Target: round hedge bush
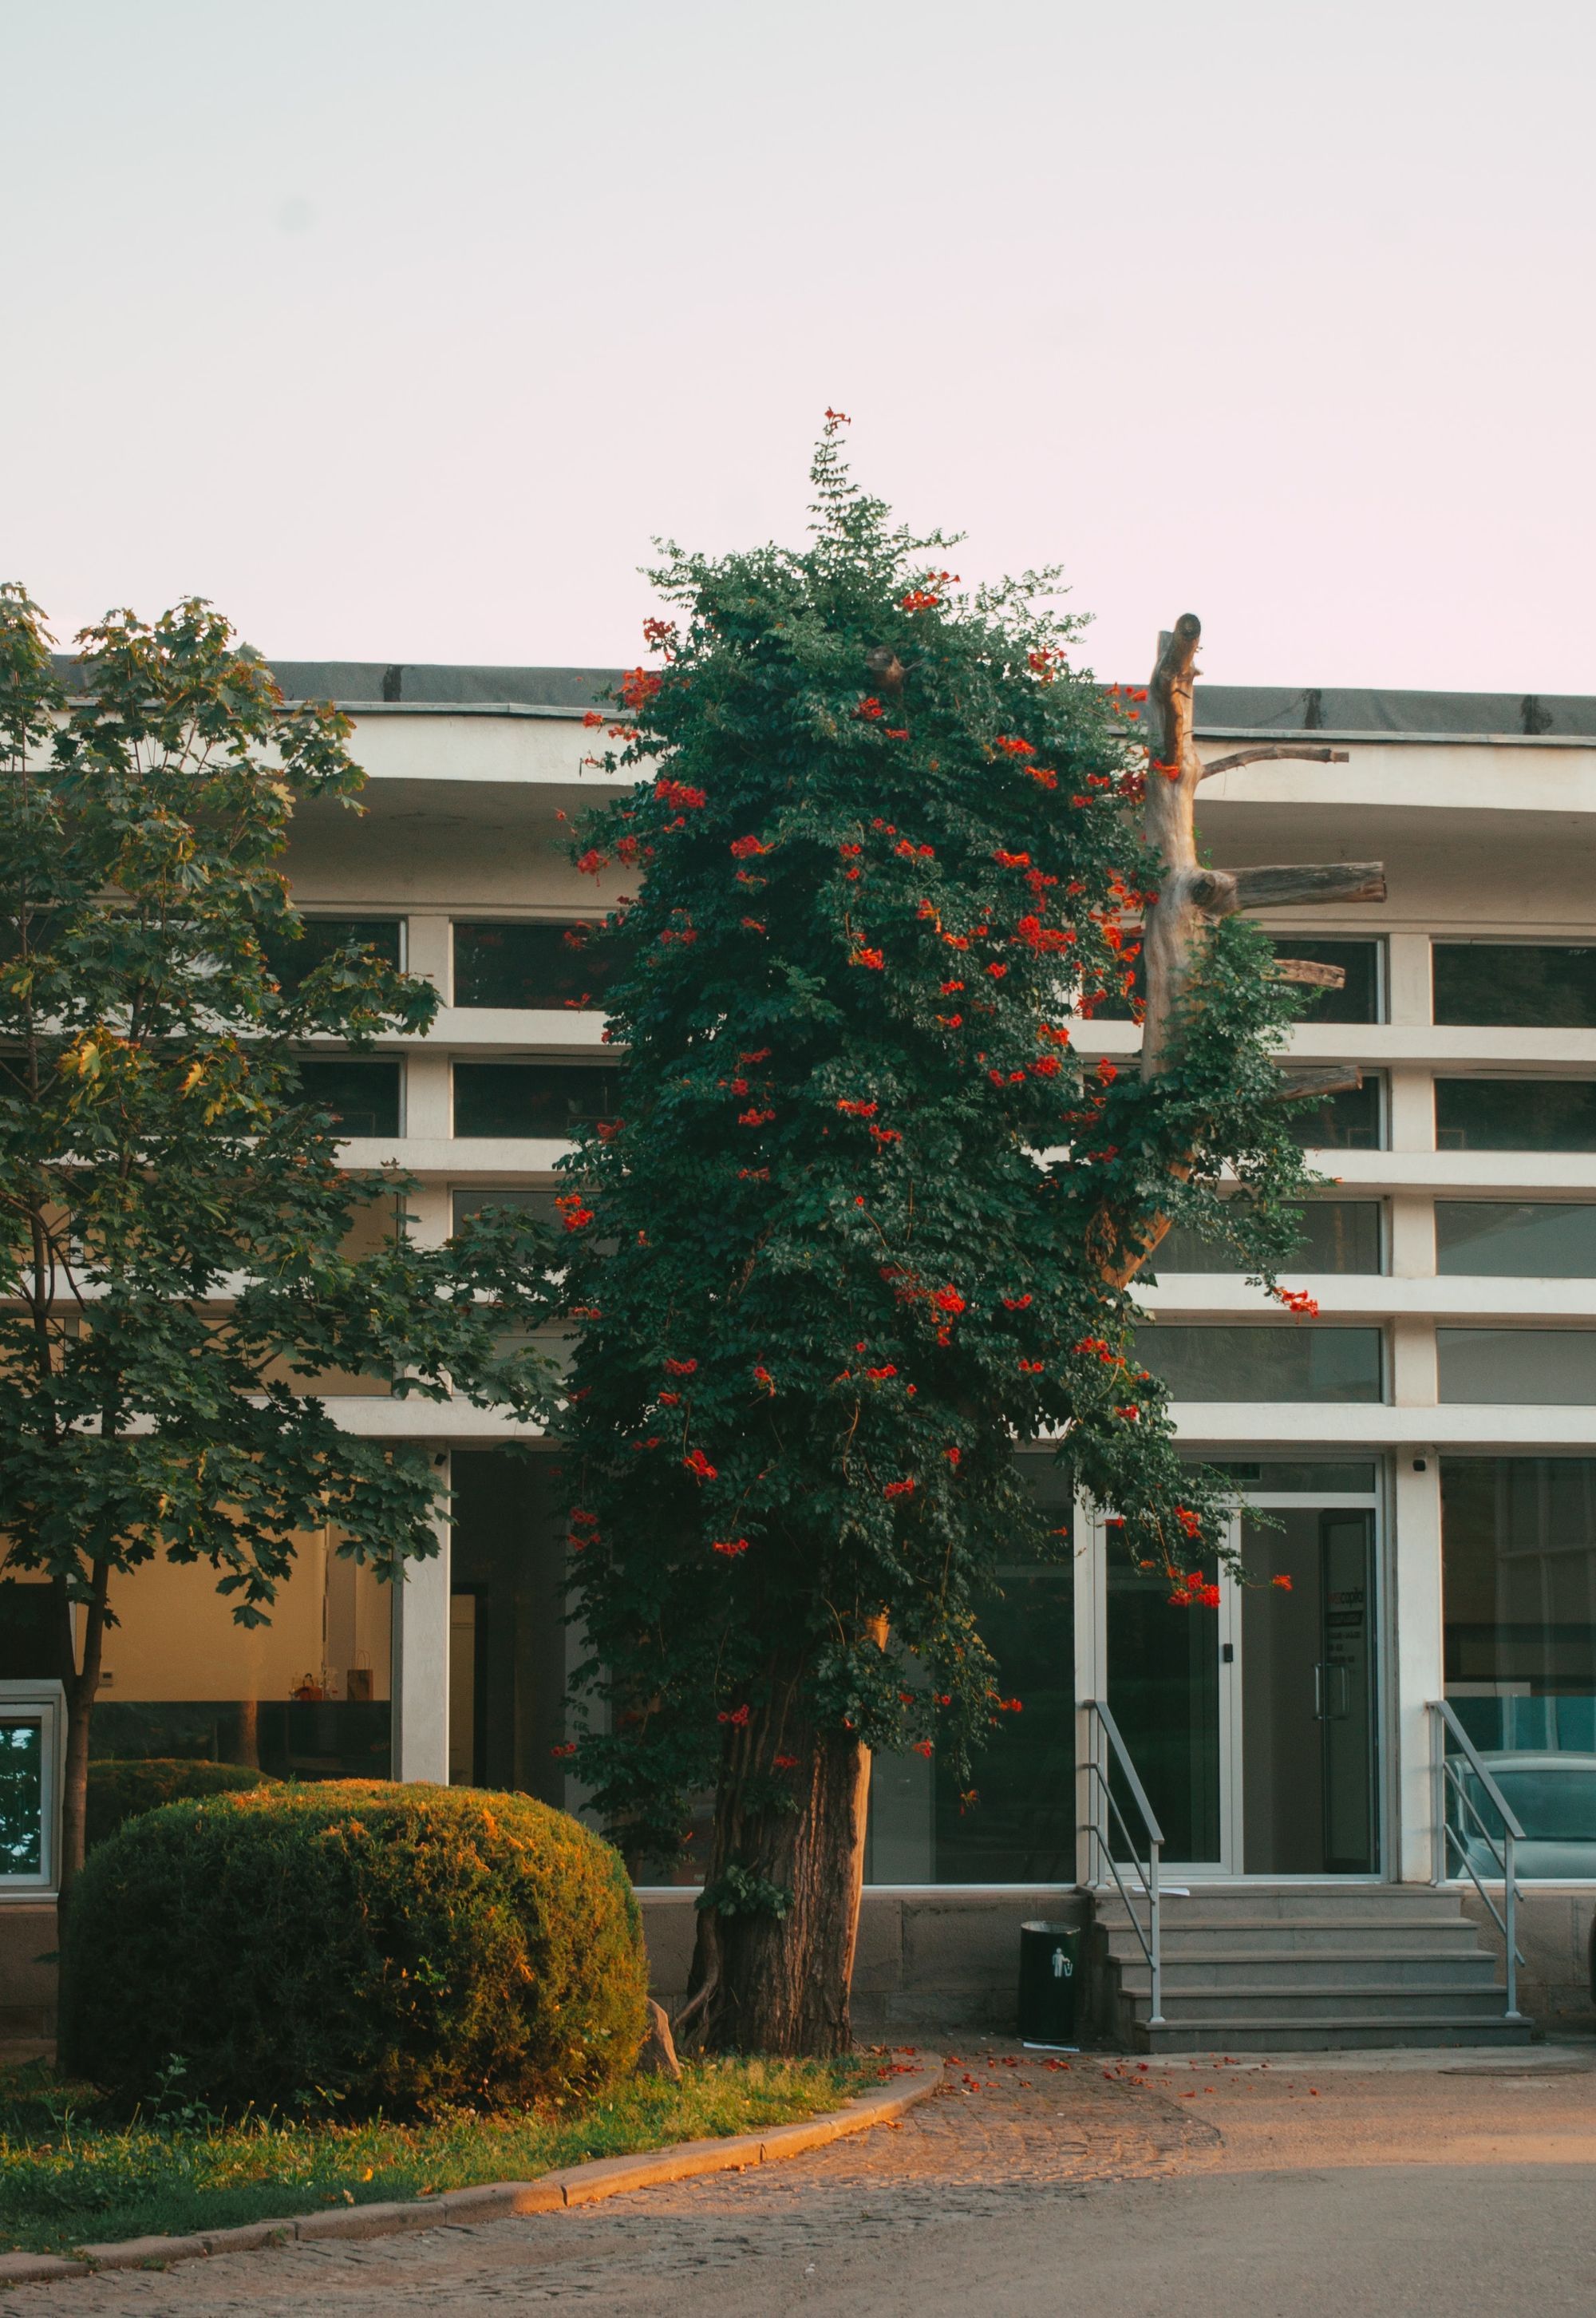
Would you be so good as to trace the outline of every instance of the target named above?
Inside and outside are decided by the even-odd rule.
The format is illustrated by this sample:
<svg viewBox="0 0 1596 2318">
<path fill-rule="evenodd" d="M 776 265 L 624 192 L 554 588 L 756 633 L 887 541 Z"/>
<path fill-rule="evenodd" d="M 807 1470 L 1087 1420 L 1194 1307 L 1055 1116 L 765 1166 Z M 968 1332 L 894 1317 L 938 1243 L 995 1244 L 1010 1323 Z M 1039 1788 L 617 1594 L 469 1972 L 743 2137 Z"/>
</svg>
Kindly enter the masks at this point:
<svg viewBox="0 0 1596 2318">
<path fill-rule="evenodd" d="M 150 2096 L 173 2054 L 185 2061 L 184 2093 L 218 2109 L 336 2105 L 341 2116 L 428 2114 L 449 2106 L 497 2107 L 605 2090 L 633 2068 L 645 2028 L 647 1974 L 639 1909 L 618 1854 L 571 1817 L 523 1795 L 376 1782 L 339 1782 L 175 1802 L 129 1821 L 88 1858 L 70 1897 L 62 1955 L 61 2064 L 128 2105 Z"/>
<path fill-rule="evenodd" d="M 278 1783 L 256 1767 L 193 1758 L 106 1758 L 88 1764 L 85 1842 L 90 1848 L 104 1840 L 128 1819 L 178 1799 L 249 1790 Z"/>
</svg>

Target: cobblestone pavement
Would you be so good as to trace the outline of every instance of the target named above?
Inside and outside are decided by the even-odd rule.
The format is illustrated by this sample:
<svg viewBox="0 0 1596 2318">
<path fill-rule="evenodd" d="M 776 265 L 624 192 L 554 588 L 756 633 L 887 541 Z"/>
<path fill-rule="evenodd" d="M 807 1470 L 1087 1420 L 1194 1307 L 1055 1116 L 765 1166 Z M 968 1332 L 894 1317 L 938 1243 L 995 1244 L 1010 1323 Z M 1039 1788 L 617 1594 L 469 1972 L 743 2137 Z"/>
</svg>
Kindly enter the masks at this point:
<svg viewBox="0 0 1596 2318">
<path fill-rule="evenodd" d="M 977 2044 L 946 2067 L 944 2089 L 902 2121 L 788 2162 L 639 2193 L 582 2210 L 356 2243 L 302 2246 L 18 2290 L 4 2302 L 5 2318 L 389 2318 L 584 2307 L 641 2318 L 677 2312 L 877 2314 L 1092 2312 L 1094 2318 L 1291 2313 L 1296 2318 L 1427 2309 L 1444 2293 L 1449 2317 L 1532 2304 L 1540 2314 L 1596 2307 L 1596 2064 L 1455 2061 L 1379 2071 L 1306 2061 L 1238 2065 L 1220 2058 L 1150 2068 L 1084 2056 L 1066 2065 Z"/>
</svg>

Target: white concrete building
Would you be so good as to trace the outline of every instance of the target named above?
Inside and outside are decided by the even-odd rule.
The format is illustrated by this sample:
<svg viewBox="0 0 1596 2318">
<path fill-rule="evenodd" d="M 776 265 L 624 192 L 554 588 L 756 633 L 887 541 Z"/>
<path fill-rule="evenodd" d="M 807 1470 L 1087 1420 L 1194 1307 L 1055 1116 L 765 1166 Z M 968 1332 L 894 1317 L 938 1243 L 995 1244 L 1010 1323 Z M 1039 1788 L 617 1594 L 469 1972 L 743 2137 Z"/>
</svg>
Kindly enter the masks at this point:
<svg viewBox="0 0 1596 2318">
<path fill-rule="evenodd" d="M 1596 701 L 1198 689 L 1204 745 L 1309 730 L 1348 749 L 1345 764 L 1264 763 L 1217 777 L 1201 796 L 1202 838 L 1221 864 L 1383 859 L 1386 903 L 1278 913 L 1283 951 L 1343 964 L 1348 978 L 1294 1034 L 1295 1056 L 1360 1063 L 1365 1089 L 1323 1104 L 1313 1161 L 1332 1181 L 1307 1217 L 1316 1322 L 1287 1321 L 1241 1278 L 1166 1250 L 1147 1359 L 1174 1385 L 1182 1441 L 1237 1469 L 1239 1487 L 1280 1523 L 1245 1541 L 1254 1568 L 1292 1588 L 1224 1586 L 1217 1617 L 1170 1612 L 1080 1509 L 1073 1568 L 1009 1569 L 990 1624 L 1009 1685 L 1026 1699 L 981 1771 L 982 1809 L 964 1815 L 919 1758 L 878 1765 L 860 1990 L 883 2019 L 909 2018 L 1011 1982 L 1013 1923 L 1101 1873 L 1079 1774 L 1094 1699 L 1110 1707 L 1161 1827 L 1165 1880 L 1255 1908 L 1326 1891 L 1415 1895 L 1437 1878 L 1436 1702 L 1445 1701 L 1523 1820 L 1529 2008 L 1562 2015 L 1589 2005 L 1584 1953 L 1596 1882 Z M 568 825 L 601 785 L 581 716 L 607 679 L 601 671 L 283 665 L 288 689 L 345 703 L 370 780 L 366 817 L 306 812 L 290 860 L 296 898 L 308 917 L 372 921 L 444 999 L 433 1033 L 344 1067 L 352 1163 L 396 1162 L 417 1179 L 417 1229 L 441 1237 L 472 1200 L 548 1201 L 567 1118 L 606 1110 L 614 1059 L 562 928 L 612 897 L 568 865 Z M 339 1397 L 344 1422 L 375 1433 L 424 1437 L 450 1470 L 453 1530 L 396 1603 L 314 1543 L 267 1635 L 239 1636 L 201 1572 L 148 1570 L 124 1590 L 99 1728 L 116 1752 L 251 1754 L 269 1768 L 511 1783 L 575 1806 L 560 1758 L 568 1640 L 557 1602 L 560 1547 L 537 1456 L 506 1458 L 507 1422 L 468 1406 L 426 1410 L 368 1392 Z M 666 1986 L 690 1921 L 687 1891 L 650 1905 Z M 1099 1020 L 1078 1035 L 1086 1053 L 1133 1054 L 1134 1027 Z M 1063 1476 L 1039 1459 L 1038 1485 L 1068 1495 Z"/>
</svg>

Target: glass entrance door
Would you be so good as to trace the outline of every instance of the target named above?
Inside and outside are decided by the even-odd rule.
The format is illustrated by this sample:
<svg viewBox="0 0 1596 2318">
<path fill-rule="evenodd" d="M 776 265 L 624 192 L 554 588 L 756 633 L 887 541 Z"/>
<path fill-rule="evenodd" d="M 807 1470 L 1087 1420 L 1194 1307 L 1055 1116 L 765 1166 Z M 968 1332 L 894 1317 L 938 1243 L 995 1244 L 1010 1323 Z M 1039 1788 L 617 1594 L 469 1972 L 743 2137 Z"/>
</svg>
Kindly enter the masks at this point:
<svg viewBox="0 0 1596 2318">
<path fill-rule="evenodd" d="M 1217 1608 L 1172 1604 L 1167 1580 L 1130 1562 L 1112 1522 L 1104 1529 L 1102 1645 L 1107 1698 L 1165 1837 L 1164 1858 L 1172 1871 L 1202 1876 L 1327 1877 L 1378 1873 L 1376 1519 L 1372 1469 L 1350 1469 L 1348 1480 L 1368 1473 L 1367 1489 L 1326 1503 L 1341 1474 L 1333 1467 L 1317 1492 L 1287 1493 L 1299 1469 L 1281 1469 L 1283 1487 L 1269 1467 L 1239 1478 L 1261 1518 L 1239 1521 L 1232 1535 L 1252 1582 L 1243 1586 L 1221 1574 Z"/>
</svg>

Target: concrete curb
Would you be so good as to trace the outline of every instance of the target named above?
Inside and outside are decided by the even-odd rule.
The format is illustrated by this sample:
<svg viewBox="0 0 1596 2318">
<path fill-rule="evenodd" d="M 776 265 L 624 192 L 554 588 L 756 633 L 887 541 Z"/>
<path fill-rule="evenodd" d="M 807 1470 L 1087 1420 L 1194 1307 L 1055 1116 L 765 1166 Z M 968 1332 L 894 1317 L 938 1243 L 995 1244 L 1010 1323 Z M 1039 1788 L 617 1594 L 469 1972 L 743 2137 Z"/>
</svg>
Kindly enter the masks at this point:
<svg viewBox="0 0 1596 2318">
<path fill-rule="evenodd" d="M 681 2143 L 666 2149 L 591 2161 L 527 2181 L 486 2184 L 423 2199 L 366 2204 L 183 2236 L 154 2236 L 84 2247 L 79 2256 L 0 2253 L 0 2287 L 92 2275 L 100 2270 L 156 2267 L 187 2260 L 306 2241 L 366 2238 L 441 2226 L 468 2226 L 489 2220 L 570 2209 L 634 2190 L 797 2156 L 899 2117 L 943 2082 L 942 2067 L 915 2070 L 853 2098 L 838 2111 L 753 2133 Z"/>
</svg>

